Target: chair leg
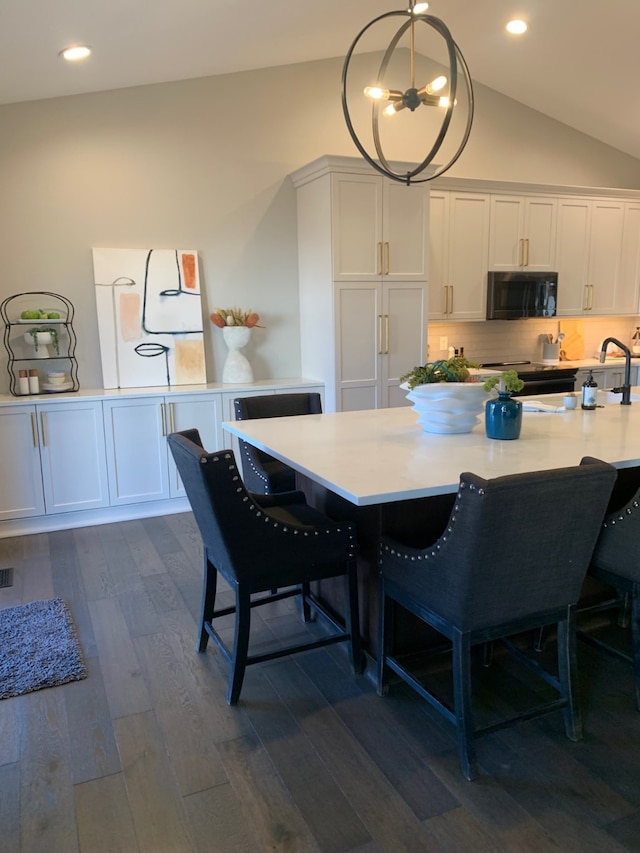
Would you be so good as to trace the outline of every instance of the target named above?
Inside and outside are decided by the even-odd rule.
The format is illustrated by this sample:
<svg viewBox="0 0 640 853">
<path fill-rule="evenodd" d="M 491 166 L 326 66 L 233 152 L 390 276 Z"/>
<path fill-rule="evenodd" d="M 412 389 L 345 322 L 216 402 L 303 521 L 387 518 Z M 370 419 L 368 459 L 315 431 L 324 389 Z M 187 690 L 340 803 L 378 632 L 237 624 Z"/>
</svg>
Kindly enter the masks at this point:
<svg viewBox="0 0 640 853">
<path fill-rule="evenodd" d="M 310 592 L 310 582 L 303 582 L 301 585 L 302 618 L 304 623 L 310 622 L 312 618 L 311 608 L 308 599 Z"/>
<path fill-rule="evenodd" d="M 392 599 L 385 595 L 385 587 L 384 580 L 381 575 L 379 579 L 378 614 L 378 640 L 377 663 L 377 692 L 379 696 L 384 696 L 389 688 L 386 682 L 387 671 L 386 658 L 390 651 L 393 632 L 394 605 Z"/>
<path fill-rule="evenodd" d="M 197 650 L 200 652 L 205 652 L 208 645 L 209 635 L 205 627 L 206 624 L 211 622 L 214 613 L 217 584 L 217 570 L 209 560 L 205 552 L 204 559 L 203 592 L 202 597 L 200 623 L 200 630 Z"/>
<path fill-rule="evenodd" d="M 471 781 L 478 776 L 475 742 L 475 727 L 472 703 L 471 676 L 471 646 L 469 634 L 455 631 L 453 637 L 452 660 L 453 670 L 454 706 L 456 719 L 459 759 L 461 770 L 467 780 Z"/>
<path fill-rule="evenodd" d="M 568 738 L 573 741 L 579 741 L 583 735 L 577 685 L 576 620 L 576 605 L 570 605 L 567 609 L 567 618 L 558 622 L 558 665 L 559 679 L 562 695 L 569 701 L 564 710 L 565 731 Z"/>
<path fill-rule="evenodd" d="M 239 698 L 246 668 L 249 642 L 251 609 L 249 592 L 239 584 L 236 588 L 236 604 L 234 642 L 226 701 L 230 705 L 235 705 Z"/>
<path fill-rule="evenodd" d="M 534 651 L 541 653 L 543 652 L 545 645 L 546 626 L 541 626 L 534 630 L 533 645 Z"/>
<path fill-rule="evenodd" d="M 640 711 L 640 583 L 634 583 L 631 595 L 631 621 L 632 643 L 633 673 L 635 688 L 636 706 Z"/>
<path fill-rule="evenodd" d="M 361 649 L 360 626 L 358 603 L 358 581 L 355 561 L 349 565 L 345 580 L 347 601 L 346 614 L 346 629 L 350 636 L 349 653 L 351 665 L 354 673 L 362 673 L 364 669 L 364 656 Z"/>
</svg>

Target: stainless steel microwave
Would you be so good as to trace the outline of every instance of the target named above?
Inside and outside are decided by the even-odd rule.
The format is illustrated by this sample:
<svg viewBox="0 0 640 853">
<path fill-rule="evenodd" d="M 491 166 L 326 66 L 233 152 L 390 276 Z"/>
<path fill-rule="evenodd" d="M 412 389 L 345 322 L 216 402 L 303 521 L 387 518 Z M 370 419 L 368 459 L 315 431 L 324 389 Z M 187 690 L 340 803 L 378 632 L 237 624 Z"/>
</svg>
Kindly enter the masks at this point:
<svg viewBox="0 0 640 853">
<path fill-rule="evenodd" d="M 498 271 L 489 271 L 488 276 L 487 303 L 486 319 L 491 320 L 498 319 L 519 319 L 537 317 L 556 317 L 558 279 L 558 272 L 542 272 L 538 273 L 514 271 L 510 272 Z"/>
</svg>

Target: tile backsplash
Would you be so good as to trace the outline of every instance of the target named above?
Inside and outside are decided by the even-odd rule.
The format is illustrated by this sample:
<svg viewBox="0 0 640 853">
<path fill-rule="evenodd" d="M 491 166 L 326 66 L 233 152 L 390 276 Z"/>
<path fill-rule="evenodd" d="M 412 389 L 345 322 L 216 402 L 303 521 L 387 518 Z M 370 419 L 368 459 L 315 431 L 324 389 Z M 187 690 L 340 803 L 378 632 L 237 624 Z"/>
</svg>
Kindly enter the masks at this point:
<svg viewBox="0 0 640 853">
<path fill-rule="evenodd" d="M 542 356 L 541 335 L 551 333 L 556 336 L 561 318 L 501 321 L 467 322 L 428 322 L 428 361 L 447 357 L 447 350 L 440 350 L 441 337 L 446 337 L 448 346 L 463 347 L 465 356 L 471 360 L 481 362 L 485 360 L 540 360 Z M 598 346 L 605 337 L 614 336 L 630 347 L 632 334 L 640 323 L 640 316 L 582 318 L 586 358 L 595 357 Z"/>
</svg>

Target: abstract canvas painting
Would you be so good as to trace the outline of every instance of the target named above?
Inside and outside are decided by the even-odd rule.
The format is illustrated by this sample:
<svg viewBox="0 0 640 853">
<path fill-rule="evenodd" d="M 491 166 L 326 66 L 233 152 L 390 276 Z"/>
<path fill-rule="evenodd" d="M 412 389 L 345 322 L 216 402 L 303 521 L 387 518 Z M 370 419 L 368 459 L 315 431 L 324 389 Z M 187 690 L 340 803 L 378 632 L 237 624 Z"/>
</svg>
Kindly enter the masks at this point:
<svg viewBox="0 0 640 853">
<path fill-rule="evenodd" d="M 193 250 L 163 249 L 127 249 L 93 248 L 94 276 L 104 389 L 206 383 L 201 296 L 197 252 Z"/>
</svg>

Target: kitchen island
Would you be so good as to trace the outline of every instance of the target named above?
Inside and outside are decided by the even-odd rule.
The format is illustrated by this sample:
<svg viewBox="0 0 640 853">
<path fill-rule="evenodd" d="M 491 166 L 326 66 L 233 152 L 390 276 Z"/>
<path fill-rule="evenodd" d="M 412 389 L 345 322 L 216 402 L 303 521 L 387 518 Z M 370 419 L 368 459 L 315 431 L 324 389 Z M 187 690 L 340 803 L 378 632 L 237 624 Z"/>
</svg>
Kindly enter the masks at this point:
<svg viewBox="0 0 640 853">
<path fill-rule="evenodd" d="M 299 484 L 312 504 L 331 517 L 355 521 L 358 533 L 361 619 L 365 647 L 374 658 L 377 650 L 377 555 L 379 538 L 384 533 L 417 546 L 428 544 L 443 529 L 454 501 L 461 471 L 470 471 L 485 478 L 577 465 L 584 456 L 594 456 L 622 469 L 640 466 L 640 388 L 632 388 L 632 406 L 620 406 L 617 396 L 602 395 L 602 400 L 616 400 L 594 411 L 524 412 L 521 437 L 513 441 L 488 440 L 481 422 L 469 434 L 443 435 L 425 433 L 417 422 L 417 414 L 409 407 L 223 423 L 223 428 L 285 462 L 297 471 Z M 408 616 L 399 622 L 395 647 L 409 649 L 424 641 L 424 628 Z M 326 583 L 320 592 L 330 606 L 341 612 L 340 591 Z M 544 404 L 562 406 L 563 397 L 544 396 Z"/>
<path fill-rule="evenodd" d="M 627 406 L 612 403 L 590 412 L 580 408 L 560 413 L 524 412 L 521 437 L 514 441 L 491 440 L 486 437 L 483 423 L 479 423 L 469 434 L 440 435 L 423 432 L 412 409 L 407 407 L 225 423 L 225 429 L 281 460 L 312 480 L 357 506 L 367 506 L 439 495 L 455 492 L 461 471 L 471 471 L 485 478 L 577 464 L 584 455 L 595 456 L 619 468 L 640 465 L 640 387 L 631 389 L 637 403 Z M 562 406 L 563 396 L 549 395 L 541 399 L 544 404 Z"/>
</svg>

